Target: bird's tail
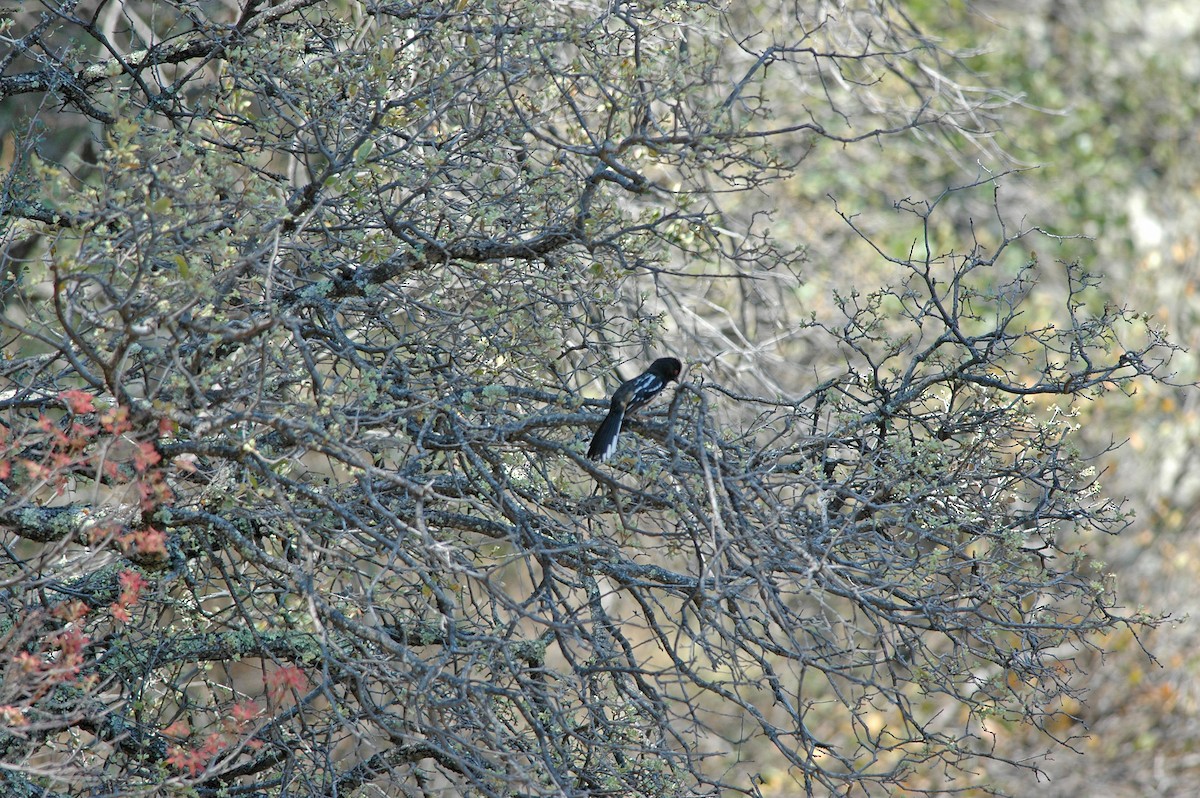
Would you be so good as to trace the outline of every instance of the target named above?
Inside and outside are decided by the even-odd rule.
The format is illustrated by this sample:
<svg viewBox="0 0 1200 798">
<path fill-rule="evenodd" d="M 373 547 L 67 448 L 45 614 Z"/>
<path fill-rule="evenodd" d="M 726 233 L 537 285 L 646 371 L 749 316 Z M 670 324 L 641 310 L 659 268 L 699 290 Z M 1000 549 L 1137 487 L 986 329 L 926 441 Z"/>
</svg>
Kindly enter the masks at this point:
<svg viewBox="0 0 1200 798">
<path fill-rule="evenodd" d="M 593 438 L 587 454 L 590 459 L 604 461 L 613 455 L 617 448 L 617 443 L 623 420 L 624 412 L 622 408 L 612 408 L 597 430 Z"/>
</svg>

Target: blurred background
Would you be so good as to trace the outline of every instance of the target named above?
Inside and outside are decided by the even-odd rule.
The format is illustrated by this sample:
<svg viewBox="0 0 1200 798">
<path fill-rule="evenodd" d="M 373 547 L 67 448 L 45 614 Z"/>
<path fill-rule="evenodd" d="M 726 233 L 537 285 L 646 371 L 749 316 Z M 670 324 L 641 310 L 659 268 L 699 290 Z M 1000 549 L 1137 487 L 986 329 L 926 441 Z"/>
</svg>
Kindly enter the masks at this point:
<svg viewBox="0 0 1200 798">
<path fill-rule="evenodd" d="M 1012 169 L 1022 170 L 1003 179 L 999 200 L 1011 226 L 1033 226 L 1071 237 L 1037 253 L 1041 263 L 1078 259 L 1102 280 L 1099 291 L 1109 302 L 1146 312 L 1187 350 L 1172 363 L 1179 386 L 1197 380 L 1198 251 L 1200 220 L 1200 3 L 1105 1 L 914 2 L 903 5 L 917 26 L 949 48 L 971 53 L 967 60 L 983 80 L 1010 93 L 1013 104 L 998 110 L 999 133 L 969 141 L 912 141 L 905 146 L 827 148 L 810 156 L 776 200 L 799 213 L 778 213 L 774 230 L 810 248 L 804 298 L 818 310 L 850 273 L 865 284 L 879 284 L 880 260 L 834 211 L 834 204 L 877 225 L 896 219 L 894 244 L 901 253 L 913 243 L 912 217 L 892 211 L 899 200 L 934 199 L 944 187 Z M 1015 795 L 1123 797 L 1195 795 L 1200 774 L 1200 651 L 1196 621 L 1200 556 L 1197 392 L 1194 388 L 1142 384 L 1130 401 L 1086 405 L 1079 419 L 1083 440 L 1097 453 L 1113 442 L 1126 442 L 1098 463 L 1106 493 L 1128 498 L 1132 526 L 1124 536 L 1092 542 L 1093 554 L 1116 573 L 1124 605 L 1169 614 L 1173 620 L 1139 640 L 1127 633 L 1107 641 L 1108 656 L 1079 652 L 1091 698 L 1057 731 L 1078 753 L 1059 747 L 1047 756 L 1048 744 L 1017 729 L 996 744 L 1016 760 L 1034 761 L 1051 780 L 991 765 L 997 785 Z M 940 217 L 968 231 L 980 208 L 961 208 Z"/>
</svg>

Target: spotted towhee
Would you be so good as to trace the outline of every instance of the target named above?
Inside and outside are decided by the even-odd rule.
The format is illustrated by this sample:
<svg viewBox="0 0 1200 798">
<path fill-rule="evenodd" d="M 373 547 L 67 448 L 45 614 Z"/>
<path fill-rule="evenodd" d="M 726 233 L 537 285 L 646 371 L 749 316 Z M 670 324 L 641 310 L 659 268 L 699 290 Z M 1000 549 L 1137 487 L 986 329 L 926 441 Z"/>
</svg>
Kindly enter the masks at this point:
<svg viewBox="0 0 1200 798">
<path fill-rule="evenodd" d="M 598 428 L 591 443 L 587 455 L 591 459 L 603 461 L 612 456 L 616 450 L 619 435 L 625 416 L 645 405 L 661 392 L 669 381 L 676 381 L 682 370 L 682 362 L 678 359 L 669 357 L 656 359 L 645 372 L 636 377 L 621 384 L 612 396 L 609 413 Z"/>
</svg>

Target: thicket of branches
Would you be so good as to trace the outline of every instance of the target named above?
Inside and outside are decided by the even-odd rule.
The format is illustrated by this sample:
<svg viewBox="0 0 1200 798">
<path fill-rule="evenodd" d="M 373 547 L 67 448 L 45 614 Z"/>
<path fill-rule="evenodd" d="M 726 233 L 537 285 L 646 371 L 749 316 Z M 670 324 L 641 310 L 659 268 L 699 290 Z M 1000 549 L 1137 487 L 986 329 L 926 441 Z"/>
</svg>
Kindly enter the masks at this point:
<svg viewBox="0 0 1200 798">
<path fill-rule="evenodd" d="M 805 259 L 729 196 L 787 176 L 822 142 L 886 141 L 891 133 L 979 135 L 983 108 L 945 79 L 957 67 L 890 4 L 728 13 L 708 4 L 336 3 L 294 0 L 273 5 L 49 3 L 13 18 L 0 81 L 12 155 L 0 200 L 4 238 L 2 420 L 0 771 L 9 790 L 34 795 L 645 795 L 934 790 L 982 757 L 1005 759 L 994 732 L 1012 722 L 1047 728 L 1075 692 L 1073 656 L 1105 631 L 1154 620 L 1129 616 L 1085 550 L 1090 538 L 1124 528 L 1122 507 L 1101 492 L 1088 454 L 1071 447 L 1072 404 L 1159 373 L 1169 348 L 1138 315 L 1088 301 L 1093 279 L 1082 265 L 1039 262 L 1029 241 L 1039 230 L 1010 228 L 999 214 L 968 239 L 941 245 L 930 231 L 938 203 L 906 203 L 916 237 L 885 286 L 846 286 L 830 318 L 806 316 L 797 291 Z M 630 423 L 616 461 L 600 467 L 581 456 L 617 378 L 666 353 L 688 361 L 682 383 Z M 1056 318 L 1031 323 L 1026 300 L 1050 271 L 1069 287 Z M 801 84 L 810 101 L 792 122 L 773 117 L 771 86 Z M 732 356 L 722 343 L 753 327 L 776 338 Z M 947 192 L 991 197 L 992 180 Z"/>
</svg>

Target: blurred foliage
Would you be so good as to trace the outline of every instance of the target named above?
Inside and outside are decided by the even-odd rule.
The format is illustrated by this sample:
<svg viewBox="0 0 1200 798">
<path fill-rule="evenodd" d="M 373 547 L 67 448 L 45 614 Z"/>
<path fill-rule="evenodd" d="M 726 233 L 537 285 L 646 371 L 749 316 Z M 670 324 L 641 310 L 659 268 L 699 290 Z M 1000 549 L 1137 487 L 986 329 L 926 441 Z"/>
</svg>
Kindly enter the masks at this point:
<svg viewBox="0 0 1200 798">
<path fill-rule="evenodd" d="M 913 147 L 907 160 L 893 147 L 884 158 L 844 167 L 845 152 L 809 160 L 807 173 L 791 185 L 794 199 L 823 216 L 827 251 L 839 253 L 839 265 L 856 258 L 844 232 L 820 210 L 826 190 L 845 208 L 883 208 L 917 186 L 937 186 L 986 169 L 1026 168 L 1001 187 L 1005 208 L 1019 208 L 1023 218 L 1065 234 L 1087 235 L 1039 251 L 1044 260 L 1085 258 L 1102 279 L 1099 292 L 1106 300 L 1145 309 L 1192 352 L 1172 362 L 1181 386 L 1200 375 L 1195 349 L 1200 342 L 1200 117 L 1200 8 L 1185 2 L 934 2 L 906 3 L 906 10 L 947 48 L 967 54 L 964 61 L 988 83 L 1004 87 L 1020 102 L 1005 109 L 1003 125 L 985 151 L 951 148 L 969 157 L 927 158 L 927 150 Z M 1042 762 L 1051 782 L 1002 776 L 999 782 L 1016 795 L 1173 796 L 1190 794 L 1200 767 L 1199 635 L 1188 618 L 1200 608 L 1193 585 L 1200 565 L 1200 400 L 1190 387 L 1141 386 L 1130 401 L 1084 405 L 1081 435 L 1092 450 L 1126 438 L 1130 445 L 1103 459 L 1105 489 L 1131 498 L 1135 535 L 1093 542 L 1092 553 L 1115 569 L 1128 603 L 1169 611 L 1182 622 L 1143 639 L 1157 658 L 1150 661 L 1133 637 L 1123 633 L 1110 640 L 1115 652 L 1102 661 L 1088 658 L 1088 702 L 1068 712 L 1078 720 L 1061 730 L 1083 756 L 1058 753 Z M 981 216 L 966 208 L 955 216 L 960 229 Z M 814 269 L 808 280 L 820 284 L 832 277 Z M 1042 750 L 1033 739 L 1024 741 L 1032 757 Z M 1018 739 L 1004 734 L 1003 745 L 1017 744 Z"/>
</svg>

